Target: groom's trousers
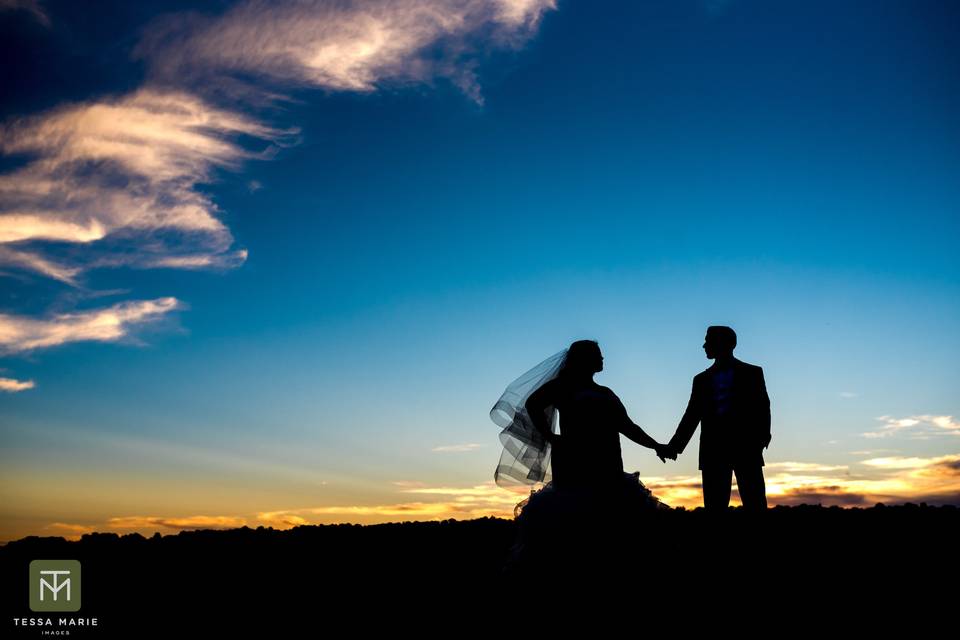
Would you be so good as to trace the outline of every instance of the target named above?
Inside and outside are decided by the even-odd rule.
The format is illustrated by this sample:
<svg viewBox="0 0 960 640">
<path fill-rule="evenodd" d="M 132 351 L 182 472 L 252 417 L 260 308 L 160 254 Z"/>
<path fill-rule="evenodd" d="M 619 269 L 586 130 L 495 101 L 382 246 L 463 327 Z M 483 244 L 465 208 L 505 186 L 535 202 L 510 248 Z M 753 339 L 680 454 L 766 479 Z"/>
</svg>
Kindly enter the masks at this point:
<svg viewBox="0 0 960 640">
<path fill-rule="evenodd" d="M 767 506 L 762 466 L 745 464 L 741 465 L 732 465 L 705 467 L 702 471 L 702 481 L 704 501 L 704 506 L 707 511 L 722 511 L 727 509 L 731 495 L 732 475 L 736 474 L 738 490 L 742 504 L 745 510 L 765 510 Z"/>
</svg>

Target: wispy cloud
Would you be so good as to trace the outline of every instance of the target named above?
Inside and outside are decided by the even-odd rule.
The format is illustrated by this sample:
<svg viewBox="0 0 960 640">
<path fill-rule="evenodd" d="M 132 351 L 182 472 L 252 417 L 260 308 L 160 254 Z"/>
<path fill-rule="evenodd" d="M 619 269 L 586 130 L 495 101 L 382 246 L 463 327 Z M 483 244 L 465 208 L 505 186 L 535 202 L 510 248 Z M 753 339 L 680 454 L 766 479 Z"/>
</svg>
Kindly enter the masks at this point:
<svg viewBox="0 0 960 640">
<path fill-rule="evenodd" d="M 485 446 L 483 444 L 473 443 L 464 443 L 466 444 L 445 445 L 433 447 L 430 451 L 437 452 L 460 452 L 471 451 Z"/>
<path fill-rule="evenodd" d="M 0 377 L 0 391 L 11 392 L 18 392 L 34 388 L 35 384 L 33 380 L 23 381 L 5 377 Z"/>
<path fill-rule="evenodd" d="M 160 19 L 149 28 L 134 54 L 150 61 L 154 82 L 210 88 L 211 83 L 222 85 L 229 76 L 251 75 L 285 85 L 311 86 L 334 91 L 374 91 L 382 82 L 427 83 L 438 77 L 448 77 L 479 103 L 483 101 L 475 75 L 476 53 L 493 48 L 518 46 L 534 33 L 545 11 L 557 8 L 555 0 L 367 0 L 335 3 L 323 0 L 250 0 L 238 4 L 222 15 L 176 14 Z"/>
<path fill-rule="evenodd" d="M 866 496 L 856 492 L 852 492 L 842 485 L 816 485 L 794 488 L 787 487 L 780 493 L 768 497 L 768 506 L 781 505 L 785 506 L 814 505 L 848 507 L 870 507 L 875 504 Z"/>
<path fill-rule="evenodd" d="M 865 469 L 851 469 L 839 474 L 831 471 L 796 474 L 788 472 L 775 473 L 767 481 L 768 495 L 774 504 L 798 504 L 811 501 L 846 506 L 861 504 L 871 506 L 879 502 L 887 503 L 918 502 L 960 504 L 960 453 L 933 457 L 893 457 L 868 459 L 857 464 Z"/>
<path fill-rule="evenodd" d="M 960 455 L 947 455 L 932 458 L 910 457 L 899 457 L 875 458 L 862 461 L 864 465 L 886 470 L 912 470 L 918 472 L 917 476 L 931 475 L 936 476 L 960 476 Z"/>
<path fill-rule="evenodd" d="M 78 267 L 72 267 L 60 264 L 36 252 L 18 250 L 0 243 L 0 263 L 18 268 L 27 271 L 35 272 L 47 277 L 75 286 L 77 285 L 76 277 L 83 270 Z"/>
<path fill-rule="evenodd" d="M 798 473 L 796 472 L 809 473 L 813 472 L 820 473 L 835 472 L 844 471 L 848 469 L 847 465 L 826 465 L 818 463 L 813 463 L 789 461 L 768 463 L 764 466 L 764 470 L 768 473 L 772 471 L 778 473 Z"/>
<path fill-rule="evenodd" d="M 512 518 L 515 505 L 524 497 L 499 487 L 492 480 L 470 486 L 431 486 L 418 482 L 396 482 L 392 484 L 400 487 L 398 493 L 423 496 L 426 500 L 406 500 L 368 505 L 330 505 L 258 514 L 257 519 L 285 520 L 301 523 L 316 523 L 353 521 L 382 522 L 403 520 L 439 520 L 451 518 L 466 519 L 485 517 L 499 517 Z"/>
<path fill-rule="evenodd" d="M 448 78 L 479 103 L 483 101 L 474 71 L 486 51 L 519 47 L 534 34 L 545 12 L 556 8 L 555 0 L 372 0 L 339 2 L 319 0 L 246 0 L 217 16 L 178 12 L 159 19 L 146 30 L 133 55 L 148 60 L 150 72 L 146 85 L 128 94 L 64 105 L 45 113 L 11 120 L 0 126 L 0 152 L 21 162 L 0 177 L 0 265 L 82 289 L 86 271 L 112 267 L 195 269 L 232 269 L 245 263 L 248 249 L 237 246 L 213 199 L 198 186 L 215 182 L 219 169 L 239 170 L 246 160 L 272 158 L 279 147 L 296 143 L 297 129 L 277 129 L 244 112 L 259 104 L 293 99 L 281 92 L 298 85 L 334 91 L 374 92 L 385 83 L 431 83 L 437 78 Z M 138 320 L 130 315 L 111 325 L 108 313 L 82 312 L 44 320 L 7 316 L 0 317 L 0 355 L 78 340 L 115 340 Z M 47 25 L 48 18 L 38 1 L 0 0 L 0 10 L 27 10 Z M 130 302 L 122 311 L 147 310 L 146 303 Z M 262 187 L 258 180 L 246 181 L 251 193 Z"/>
<path fill-rule="evenodd" d="M 519 498 L 490 482 L 470 488 L 435 488 L 428 494 L 441 499 L 426 501 L 400 501 L 361 505 L 354 504 L 330 505 L 268 511 L 239 515 L 208 515 L 170 516 L 140 515 L 112 517 L 98 524 L 76 524 L 57 522 L 44 526 L 70 539 L 78 539 L 85 533 L 108 530 L 134 531 L 147 535 L 158 531 L 162 533 L 200 529 L 227 529 L 248 526 L 255 527 L 260 526 L 287 529 L 302 525 L 343 523 L 347 522 L 367 524 L 404 521 L 438 521 L 452 518 L 466 520 L 484 517 L 512 518 L 514 508 Z"/>
<path fill-rule="evenodd" d="M 241 516 L 218 516 L 198 515 L 173 517 L 163 516 L 146 516 L 134 515 L 108 518 L 104 521 L 92 524 L 83 524 L 63 522 L 53 522 L 42 527 L 43 531 L 53 535 L 59 535 L 68 540 L 80 540 L 84 534 L 109 531 L 123 534 L 136 532 L 147 536 L 157 531 L 162 535 L 184 531 L 210 529 L 232 529 L 248 525 L 248 519 Z"/>
<path fill-rule="evenodd" d="M 212 181 L 214 168 L 238 168 L 243 160 L 267 157 L 291 132 L 281 132 L 240 114 L 212 107 L 191 94 L 143 89 L 120 97 L 64 106 L 38 116 L 17 119 L 0 127 L 0 153 L 27 155 L 27 164 L 0 177 L 0 261 L 72 284 L 83 270 L 106 266 L 161 267 L 234 266 L 244 261 L 247 251 L 232 249 L 233 239 L 229 229 L 217 218 L 218 208 L 197 186 Z M 242 135 L 274 143 L 259 152 L 249 151 L 232 139 Z"/>
<path fill-rule="evenodd" d="M 702 504 L 702 496 L 701 481 L 698 476 L 673 476 L 671 477 L 651 477 L 642 479 L 645 486 L 659 499 L 672 507 L 694 508 Z"/>
<path fill-rule="evenodd" d="M 222 15 L 172 14 L 149 29 L 135 52 L 149 59 L 155 74 L 151 84 L 127 95 L 64 106 L 39 116 L 14 120 L 0 128 L 0 153 L 29 156 L 26 165 L 0 177 L 0 261 L 72 284 L 83 269 L 122 265 L 185 268 L 238 265 L 246 258 L 245 250 L 230 251 L 233 240 L 210 197 L 195 188 L 214 179 L 214 168 L 239 168 L 242 160 L 270 157 L 277 144 L 290 143 L 295 131 L 279 131 L 235 110 L 217 108 L 196 94 L 228 71 L 342 91 L 374 91 L 381 80 L 402 79 L 423 82 L 442 75 L 455 77 L 469 93 L 477 91 L 464 56 L 473 37 L 477 47 L 514 46 L 534 32 L 544 12 L 555 7 L 555 0 L 377 0 L 373 2 L 273 1 L 252 0 L 239 3 Z M 234 140 L 240 135 L 274 143 L 258 153 L 248 150 Z M 54 242 L 74 245 L 62 255 L 42 252 L 40 244 Z M 8 8 L 38 7 L 35 3 L 5 1 Z M 456 52 L 455 61 L 437 57 L 439 51 Z M 104 251 L 134 244 L 137 251 Z M 190 79 L 199 77 L 208 82 L 190 85 Z"/>
<path fill-rule="evenodd" d="M 0 314 L 0 355 L 15 353 L 56 346 L 67 343 L 82 341 L 116 342 L 125 339 L 132 340 L 132 333 L 135 328 L 161 319 L 173 311 L 184 307 L 183 303 L 171 297 L 150 300 L 121 302 L 107 308 L 52 315 L 46 318 L 36 318 L 5 314 Z"/>
<path fill-rule="evenodd" d="M 241 527 L 246 523 L 245 518 L 234 516 L 218 516 L 197 515 L 184 517 L 136 516 L 128 516 L 109 518 L 105 526 L 112 529 L 164 529 L 177 531 L 199 529 L 227 529 Z"/>
<path fill-rule="evenodd" d="M 344 523 L 372 524 L 386 522 L 457 519 L 464 520 L 485 517 L 513 518 L 514 506 L 529 494 L 507 490 L 490 481 L 467 486 L 434 486 L 418 481 L 397 481 L 392 483 L 400 494 L 416 495 L 420 500 L 379 501 L 372 504 L 325 505 L 257 512 L 252 514 L 165 516 L 125 516 L 109 518 L 98 525 L 56 522 L 45 527 L 62 532 L 75 539 L 93 530 L 134 530 L 145 534 L 193 529 L 250 527 L 263 526 L 286 529 L 301 525 Z M 960 453 L 929 458 L 883 458 L 863 462 L 872 475 L 852 471 L 845 466 L 800 462 L 783 462 L 766 465 L 768 505 L 781 505 L 820 504 L 824 506 L 870 507 L 879 502 L 894 504 L 905 502 L 960 505 Z M 671 506 L 691 509 L 702 506 L 702 489 L 700 476 L 644 477 L 643 482 L 659 498 Z M 732 493 L 731 506 L 741 504 L 735 488 Z"/>
<path fill-rule="evenodd" d="M 9 11 L 21 11 L 28 12 L 36 21 L 45 26 L 50 26 L 50 20 L 48 15 L 38 0 L 0 0 L 0 12 Z"/>
<path fill-rule="evenodd" d="M 864 450 L 850 451 L 849 454 L 856 456 L 873 456 L 879 453 L 895 453 L 899 451 L 896 449 L 874 449 Z"/>
<path fill-rule="evenodd" d="M 911 438 L 920 439 L 928 439 L 935 436 L 946 435 L 960 436 L 960 422 L 956 421 L 953 416 L 924 414 L 899 418 L 888 416 L 881 416 L 876 419 L 884 424 L 879 430 L 861 433 L 861 435 L 868 438 L 884 438 L 899 435 L 904 435 Z"/>
<path fill-rule="evenodd" d="M 924 468 L 930 464 L 929 459 L 914 457 L 891 457 L 887 458 L 875 458 L 862 461 L 861 464 L 884 469 L 913 469 Z"/>
<path fill-rule="evenodd" d="M 938 504 L 960 504 L 960 453 L 934 457 L 890 457 L 865 460 L 852 466 L 791 461 L 768 463 L 764 468 L 768 502 L 769 506 L 782 505 L 817 504 L 846 507 L 869 507 L 879 502 L 893 504 L 908 502 Z M 696 476 L 644 479 L 644 483 L 659 497 L 672 506 L 695 508 L 703 505 L 701 478 Z M 740 504 L 738 493 L 734 488 L 731 505 Z"/>
<path fill-rule="evenodd" d="M 98 530 L 98 527 L 94 525 L 87 525 L 57 522 L 45 525 L 44 530 L 49 531 L 54 534 L 59 534 L 68 539 L 78 540 L 83 534 L 92 533 Z"/>
</svg>

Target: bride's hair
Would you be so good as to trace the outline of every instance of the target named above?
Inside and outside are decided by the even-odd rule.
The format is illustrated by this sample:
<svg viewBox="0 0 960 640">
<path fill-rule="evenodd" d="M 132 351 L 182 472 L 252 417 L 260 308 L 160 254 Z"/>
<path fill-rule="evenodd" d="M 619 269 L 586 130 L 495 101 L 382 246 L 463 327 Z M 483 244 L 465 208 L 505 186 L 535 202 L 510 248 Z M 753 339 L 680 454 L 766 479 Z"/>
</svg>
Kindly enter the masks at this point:
<svg viewBox="0 0 960 640">
<path fill-rule="evenodd" d="M 591 362 L 600 351 L 598 342 L 594 340 L 579 340 L 572 343 L 568 349 L 567 355 L 559 374 L 566 375 L 579 372 L 589 367 Z"/>
</svg>

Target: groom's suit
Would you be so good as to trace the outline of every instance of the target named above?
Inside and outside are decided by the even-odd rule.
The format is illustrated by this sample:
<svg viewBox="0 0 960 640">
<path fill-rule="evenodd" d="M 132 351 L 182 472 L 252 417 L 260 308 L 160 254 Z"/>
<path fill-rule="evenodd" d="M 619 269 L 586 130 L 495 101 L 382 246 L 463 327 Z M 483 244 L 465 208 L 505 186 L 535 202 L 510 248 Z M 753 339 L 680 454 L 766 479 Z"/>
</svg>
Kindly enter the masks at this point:
<svg viewBox="0 0 960 640">
<path fill-rule="evenodd" d="M 716 364 L 694 377 L 689 403 L 669 446 L 679 454 L 684 450 L 698 425 L 702 425 L 699 456 L 699 468 L 703 473 L 705 507 L 726 507 L 729 501 L 732 472 L 736 472 L 738 487 L 744 506 L 766 506 L 762 468 L 764 464 L 762 450 L 769 443 L 771 435 L 770 403 L 765 384 L 762 368 L 733 359 L 732 373 L 718 369 Z"/>
</svg>

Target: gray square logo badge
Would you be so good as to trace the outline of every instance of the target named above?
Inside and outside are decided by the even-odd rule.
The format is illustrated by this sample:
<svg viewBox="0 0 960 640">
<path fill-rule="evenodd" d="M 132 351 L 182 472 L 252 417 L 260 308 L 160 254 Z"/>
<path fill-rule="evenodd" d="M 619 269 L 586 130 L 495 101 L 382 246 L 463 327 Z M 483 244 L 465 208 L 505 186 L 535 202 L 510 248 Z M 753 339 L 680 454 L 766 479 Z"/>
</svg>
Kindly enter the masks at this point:
<svg viewBox="0 0 960 640">
<path fill-rule="evenodd" d="M 29 569 L 29 605 L 32 612 L 77 612 L 81 607 L 81 569 L 79 560 L 32 560 Z"/>
</svg>

